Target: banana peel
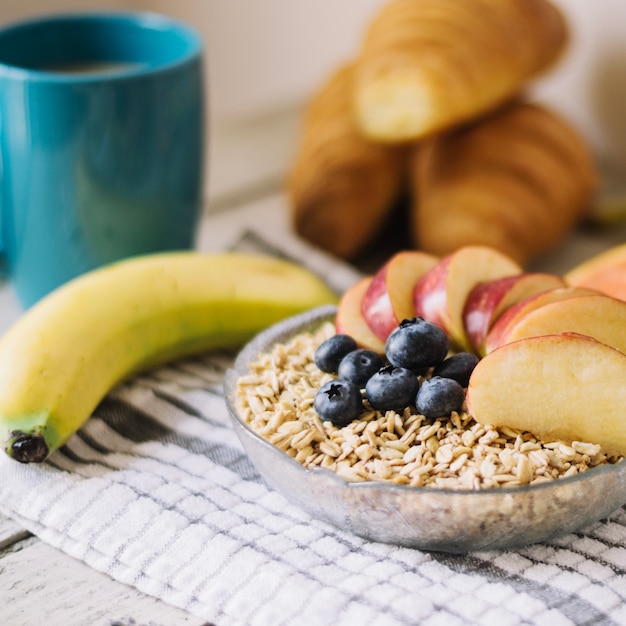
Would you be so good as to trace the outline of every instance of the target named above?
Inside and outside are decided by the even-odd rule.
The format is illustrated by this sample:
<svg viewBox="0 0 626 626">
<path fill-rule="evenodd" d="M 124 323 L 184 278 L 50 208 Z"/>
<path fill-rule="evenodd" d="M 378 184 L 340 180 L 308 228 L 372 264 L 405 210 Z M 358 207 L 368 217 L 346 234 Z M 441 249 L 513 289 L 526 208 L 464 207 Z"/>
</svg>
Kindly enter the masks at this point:
<svg viewBox="0 0 626 626">
<path fill-rule="evenodd" d="M 162 363 L 212 349 L 238 346 L 266 327 L 292 315 L 326 303 L 335 303 L 338 297 L 318 276 L 292 262 L 265 256 L 240 253 L 171 252 L 154 254 L 122 261 L 88 273 L 62 286 L 28 310 L 0 340 L 0 441 L 5 452 L 12 458 L 23 463 L 42 462 L 80 428 L 106 394 L 120 381 Z"/>
</svg>

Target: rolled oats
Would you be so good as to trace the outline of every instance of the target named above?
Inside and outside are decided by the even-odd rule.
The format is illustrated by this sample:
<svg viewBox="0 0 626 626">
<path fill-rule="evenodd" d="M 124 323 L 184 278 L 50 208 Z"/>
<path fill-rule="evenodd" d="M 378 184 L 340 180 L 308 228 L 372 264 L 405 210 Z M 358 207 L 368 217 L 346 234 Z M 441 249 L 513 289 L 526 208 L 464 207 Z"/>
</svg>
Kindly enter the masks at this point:
<svg viewBox="0 0 626 626">
<path fill-rule="evenodd" d="M 532 434 L 505 427 L 497 428 L 476 423 L 467 412 L 453 413 L 449 418 L 429 419 L 408 408 L 400 412 L 388 411 L 383 414 L 367 407 L 361 418 L 342 428 L 321 420 L 313 405 L 316 391 L 333 376 L 319 371 L 312 360 L 316 347 L 335 330 L 329 322 L 315 333 L 304 333 L 284 344 L 277 344 L 270 353 L 261 354 L 251 366 L 249 374 L 239 378 L 237 392 L 242 415 L 253 430 L 306 467 L 322 467 L 332 470 L 348 481 L 388 481 L 392 483 L 450 489 L 473 490 L 539 483 L 573 475 L 595 466 L 618 460 L 603 453 L 598 445 L 586 442 L 542 441 Z"/>
</svg>

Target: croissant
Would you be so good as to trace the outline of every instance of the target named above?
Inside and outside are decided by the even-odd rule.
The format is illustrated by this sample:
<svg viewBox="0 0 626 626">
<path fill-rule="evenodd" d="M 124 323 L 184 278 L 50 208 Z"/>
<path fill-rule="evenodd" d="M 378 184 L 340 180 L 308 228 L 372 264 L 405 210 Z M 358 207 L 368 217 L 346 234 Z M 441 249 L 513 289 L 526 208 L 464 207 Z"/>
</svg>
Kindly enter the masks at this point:
<svg viewBox="0 0 626 626">
<path fill-rule="evenodd" d="M 373 143 L 362 137 L 355 126 L 351 103 L 353 66 L 346 65 L 334 73 L 313 97 L 305 114 L 304 125 L 287 186 L 290 212 L 294 230 L 304 238 L 340 258 L 349 259 L 361 252 L 381 228 L 406 182 L 406 151 L 400 148 Z"/>
<path fill-rule="evenodd" d="M 416 246 L 428 252 L 442 256 L 463 245 L 482 244 L 491 246 L 507 254 L 523 265 L 554 248 L 584 216 L 591 203 L 598 177 L 592 157 L 583 141 L 569 124 L 557 114 L 539 104 L 515 103 L 469 125 L 425 142 L 414 149 L 409 167 L 412 188 L 411 233 Z"/>
<path fill-rule="evenodd" d="M 467 121 L 497 107 L 516 95 L 524 83 L 550 66 L 564 50 L 568 35 L 565 21 L 559 10 L 547 0 L 393 0 L 376 15 L 366 33 L 356 62 L 354 104 L 357 123 L 366 137 L 382 142 L 405 142 L 421 138 Z"/>
</svg>

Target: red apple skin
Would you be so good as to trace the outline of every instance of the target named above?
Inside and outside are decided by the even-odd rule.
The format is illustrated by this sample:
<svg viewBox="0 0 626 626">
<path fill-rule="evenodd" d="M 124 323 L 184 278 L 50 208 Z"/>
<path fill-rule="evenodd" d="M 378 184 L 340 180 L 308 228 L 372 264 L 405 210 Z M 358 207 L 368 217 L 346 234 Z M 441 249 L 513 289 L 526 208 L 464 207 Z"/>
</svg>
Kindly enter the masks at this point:
<svg viewBox="0 0 626 626">
<path fill-rule="evenodd" d="M 565 280 L 556 274 L 538 273 L 523 273 L 480 283 L 468 294 L 463 313 L 463 321 L 467 335 L 476 353 L 482 356 L 486 353 L 486 338 L 494 322 L 507 310 L 518 302 L 530 296 L 550 290 L 565 286 Z"/>
<path fill-rule="evenodd" d="M 594 294 L 574 297 L 546 304 L 519 317 L 502 336 L 503 345 L 531 337 L 567 332 L 589 336 L 626 354 L 626 302 L 603 294 Z"/>
<path fill-rule="evenodd" d="M 448 255 L 430 270 L 415 284 L 413 293 L 414 301 L 414 310 L 416 314 L 438 325 L 447 331 L 451 327 L 451 322 L 446 304 L 447 303 L 446 282 L 449 266 L 452 260 L 452 255 Z"/>
<path fill-rule="evenodd" d="M 565 279 L 568 285 L 592 288 L 605 294 L 626 301 L 626 244 L 619 244 L 579 264 L 565 274 Z"/>
<path fill-rule="evenodd" d="M 488 354 L 496 348 L 506 342 L 505 337 L 510 327 L 514 325 L 516 321 L 524 315 L 549 303 L 564 300 L 578 296 L 599 294 L 600 292 L 587 288 L 566 286 L 538 293 L 527 297 L 514 304 L 502 313 L 494 322 L 486 337 L 485 342 L 484 354 Z"/>
<path fill-rule="evenodd" d="M 466 246 L 443 258 L 416 283 L 413 293 L 415 315 L 419 316 L 440 326 L 447 333 L 453 348 L 465 351 L 474 351 L 463 324 L 463 312 L 468 295 L 477 284 L 506 276 L 521 274 L 523 269 L 514 261 L 500 252 L 485 246 Z"/>
<path fill-rule="evenodd" d="M 414 317 L 413 301 L 412 296 L 414 286 L 421 276 L 438 262 L 438 257 L 419 251 L 402 251 L 392 256 L 375 274 L 372 281 L 363 298 L 361 309 L 363 316 L 371 329 L 383 342 L 402 320 Z"/>
<path fill-rule="evenodd" d="M 361 306 L 364 295 L 373 280 L 373 276 L 367 276 L 358 281 L 344 292 L 340 299 L 335 319 L 335 328 L 337 333 L 350 335 L 357 343 L 359 347 L 372 350 L 382 355 L 385 351 L 385 345 L 372 331 L 366 322 L 361 311 Z"/>
<path fill-rule="evenodd" d="M 567 332 L 555 334 L 531 337 L 501 346 L 480 360 L 471 375 L 466 397 L 468 411 L 478 423 L 529 431 L 546 440 L 561 439 L 599 444 L 607 453 L 626 454 L 626 427 L 623 414 L 626 403 L 626 354 L 588 336 Z"/>
<path fill-rule="evenodd" d="M 396 324 L 396 318 L 392 308 L 390 299 L 386 286 L 386 279 L 389 262 L 387 262 L 374 276 L 363 296 L 360 307 L 362 316 L 370 329 L 380 340 L 384 342 L 391 331 Z"/>
</svg>

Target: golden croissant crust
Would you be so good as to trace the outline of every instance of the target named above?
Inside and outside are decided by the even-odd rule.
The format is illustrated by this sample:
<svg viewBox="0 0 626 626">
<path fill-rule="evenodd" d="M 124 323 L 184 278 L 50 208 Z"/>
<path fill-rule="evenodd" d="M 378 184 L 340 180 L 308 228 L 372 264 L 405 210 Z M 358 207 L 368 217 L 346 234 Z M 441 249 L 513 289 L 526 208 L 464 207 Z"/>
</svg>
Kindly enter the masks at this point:
<svg viewBox="0 0 626 626">
<path fill-rule="evenodd" d="M 466 121 L 496 107 L 517 94 L 523 84 L 553 63 L 564 49 L 567 38 L 566 24 L 560 12 L 547 0 L 394 0 L 383 7 L 366 33 L 356 64 L 354 102 L 357 124 L 365 136 L 380 142 L 403 142 L 415 140 Z"/>
<path fill-rule="evenodd" d="M 585 144 L 564 119 L 542 106 L 526 103 L 515 103 L 467 126 L 437 137 L 415 148 L 411 161 L 411 179 L 413 188 L 412 231 L 416 246 L 433 254 L 444 255 L 463 245 L 478 244 L 489 245 L 504 252 L 522 264 L 550 250 L 581 220 L 592 199 L 596 184 L 596 169 Z"/>
<path fill-rule="evenodd" d="M 299 235 L 341 258 L 351 258 L 363 250 L 381 228 L 402 188 L 405 180 L 405 150 L 369 142 L 357 131 L 352 114 L 352 65 L 347 65 L 336 72 L 313 97 L 308 109 L 288 185 L 289 204 L 293 226 Z"/>
<path fill-rule="evenodd" d="M 407 231 L 415 247 L 441 257 L 465 245 L 480 244 L 495 247 L 524 265 L 557 246 L 585 216 L 596 189 L 597 169 L 581 136 L 556 112 L 524 101 L 521 92 L 534 77 L 554 63 L 566 45 L 568 33 L 563 15 L 549 0 L 390 0 L 372 21 L 356 58 L 331 76 L 313 97 L 306 114 L 288 186 L 290 213 L 294 228 L 302 237 L 341 258 L 353 259 L 381 241 L 377 236 L 385 225 L 396 226 L 389 217 L 401 205 L 408 223 L 399 226 L 398 243 L 405 248 Z"/>
</svg>

